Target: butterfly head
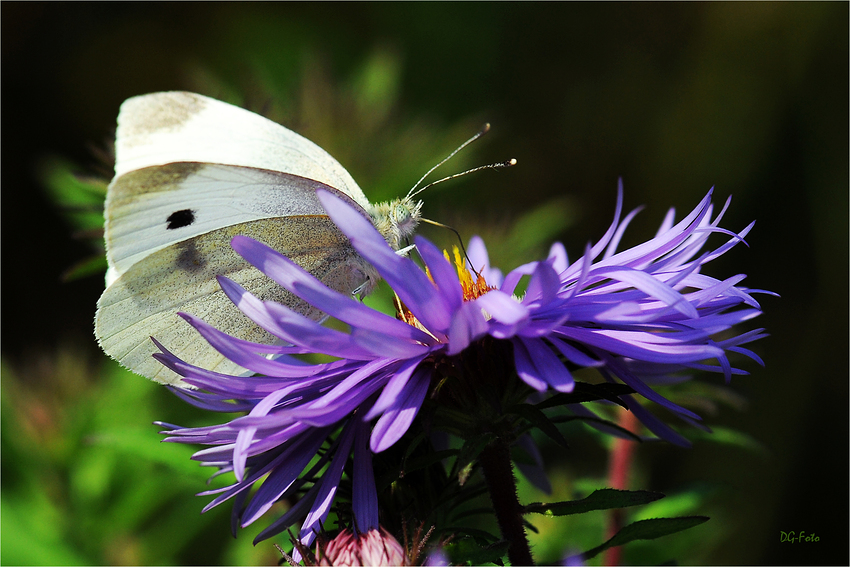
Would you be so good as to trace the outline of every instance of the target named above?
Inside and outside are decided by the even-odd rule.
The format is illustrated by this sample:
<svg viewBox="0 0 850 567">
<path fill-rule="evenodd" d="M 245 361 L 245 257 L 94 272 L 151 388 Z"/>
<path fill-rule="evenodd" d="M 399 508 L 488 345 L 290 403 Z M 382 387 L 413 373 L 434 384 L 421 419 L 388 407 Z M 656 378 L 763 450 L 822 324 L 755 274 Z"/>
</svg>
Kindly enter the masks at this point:
<svg viewBox="0 0 850 567">
<path fill-rule="evenodd" d="M 393 249 L 398 250 L 401 246 L 405 238 L 413 233 L 421 220 L 421 212 L 422 202 L 408 197 L 374 205 L 369 212 L 377 229 L 384 237 Z"/>
</svg>

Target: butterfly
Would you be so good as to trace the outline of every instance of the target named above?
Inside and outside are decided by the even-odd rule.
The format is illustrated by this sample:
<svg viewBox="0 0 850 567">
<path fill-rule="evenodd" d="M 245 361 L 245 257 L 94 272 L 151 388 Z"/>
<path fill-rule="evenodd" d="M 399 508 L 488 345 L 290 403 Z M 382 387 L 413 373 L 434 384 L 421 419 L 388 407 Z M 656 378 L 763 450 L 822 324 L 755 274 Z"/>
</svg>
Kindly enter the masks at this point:
<svg viewBox="0 0 850 567">
<path fill-rule="evenodd" d="M 115 145 L 116 165 L 105 203 L 105 240 L 108 265 L 106 287 L 97 304 L 95 333 L 102 350 L 130 370 L 164 384 L 189 387 L 179 376 L 150 356 L 158 350 L 149 337 L 153 336 L 178 357 L 191 364 L 222 373 L 242 373 L 246 371 L 223 356 L 177 314 L 181 311 L 196 315 L 225 333 L 245 340 L 268 344 L 277 340 L 242 314 L 220 289 L 216 277 L 223 274 L 262 300 L 276 301 L 317 321 L 324 314 L 277 285 L 232 250 L 229 241 L 237 234 L 253 237 L 286 255 L 331 288 L 346 294 L 368 293 L 380 279 L 375 269 L 362 259 L 324 211 L 315 194 L 320 187 L 341 198 L 370 220 L 396 251 L 419 223 L 422 203 L 410 196 L 375 205 L 369 202 L 349 173 L 330 155 L 314 143 L 275 122 L 241 108 L 191 92 L 161 92 L 129 98 L 120 107 Z"/>
</svg>

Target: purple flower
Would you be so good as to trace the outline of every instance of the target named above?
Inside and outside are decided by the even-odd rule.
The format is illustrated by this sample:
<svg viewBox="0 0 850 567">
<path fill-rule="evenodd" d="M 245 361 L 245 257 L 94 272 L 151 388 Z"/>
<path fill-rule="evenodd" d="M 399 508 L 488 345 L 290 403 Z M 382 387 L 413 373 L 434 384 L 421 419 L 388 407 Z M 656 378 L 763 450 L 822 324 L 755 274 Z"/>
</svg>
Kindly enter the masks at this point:
<svg viewBox="0 0 850 567">
<path fill-rule="evenodd" d="M 717 341 L 711 338 L 761 314 L 759 305 L 751 293 L 772 293 L 737 286 L 745 277 L 742 273 L 721 281 L 701 273 L 702 267 L 743 240 L 755 223 L 736 234 L 718 227 L 730 200 L 712 220 L 711 190 L 691 213 L 674 225 L 674 212 L 671 208 L 654 238 L 623 252 L 615 252 L 625 229 L 640 209 L 632 211 L 620 222 L 623 190 L 620 182 L 614 222 L 599 242 L 586 248 L 585 254 L 570 266 L 564 248 L 556 242 L 547 261 L 528 265 L 509 274 L 500 285 L 500 292 L 511 294 L 521 273 L 533 274 L 521 305 L 529 307 L 519 323 L 510 325 L 498 321 L 490 332 L 494 337 L 512 338 L 519 376 L 537 389 L 542 389 L 541 378 L 553 386 L 560 379 L 568 388 L 573 379 L 554 353 L 579 366 L 596 366 L 609 382 L 618 377 L 638 394 L 665 407 L 687 422 L 698 426 L 699 416 L 659 395 L 649 386 L 683 380 L 682 372 L 699 370 L 723 373 L 728 383 L 732 374 L 748 374 L 732 366 L 726 353 L 743 354 L 764 365 L 758 355 L 740 346 L 766 336 L 761 328 Z M 689 445 L 688 441 L 641 406 L 632 396 L 622 396 L 628 407 L 654 434 L 676 444 Z M 715 250 L 701 251 L 712 233 L 728 234 L 729 240 Z M 483 246 L 471 246 L 479 264 L 487 261 Z M 579 415 L 593 415 L 585 406 L 573 405 L 570 410 Z"/>
<path fill-rule="evenodd" d="M 483 242 L 476 237 L 470 244 L 468 268 L 456 253 L 455 268 L 431 242 L 417 237 L 416 248 L 428 270 L 394 251 L 366 218 L 330 194 L 318 192 L 324 208 L 359 253 L 390 285 L 398 296 L 398 319 L 381 313 L 327 287 L 289 259 L 259 242 L 238 235 L 231 243 L 235 250 L 279 285 L 350 327 L 350 333 L 331 329 L 275 303 L 262 302 L 225 277 L 218 278 L 223 289 L 244 314 L 284 342 L 283 346 L 260 345 L 229 337 L 192 315 L 182 314 L 219 352 L 259 376 L 245 377 L 226 376 L 186 364 L 163 348 L 155 357 L 200 390 L 174 390 L 187 401 L 212 411 L 248 411 L 247 415 L 218 426 L 184 429 L 168 425 L 168 441 L 209 445 L 193 458 L 236 476 L 234 485 L 204 493 L 217 496 L 206 508 L 234 499 L 233 525 L 256 522 L 277 500 L 299 494 L 318 477 L 296 504 L 257 537 L 258 541 L 280 532 L 306 514 L 298 539 L 308 547 L 330 511 L 346 462 L 353 451 L 352 519 L 359 533 L 378 527 L 377 497 L 370 456 L 391 447 L 408 431 L 428 394 L 461 423 L 467 418 L 472 431 L 487 419 L 475 420 L 477 409 L 493 407 L 493 419 L 498 422 L 506 403 L 523 403 L 533 391 L 572 392 L 575 383 L 568 367 L 597 367 L 607 380 L 619 380 L 693 424 L 700 417 L 657 394 L 651 387 L 685 370 L 713 370 L 729 376 L 744 372 L 731 366 L 726 353 L 737 352 L 762 361 L 742 345 L 764 335 L 758 330 L 714 341 L 711 337 L 759 314 L 759 305 L 745 288 L 737 287 L 744 275 L 721 281 L 699 273 L 702 266 L 740 242 L 753 225 L 736 235 L 718 227 L 722 212 L 712 220 L 711 193 L 684 219 L 674 226 L 672 210 L 654 239 L 616 254 L 617 243 L 636 210 L 620 222 L 623 188 L 619 187 L 616 218 L 604 237 L 571 266 L 560 243 L 553 246 L 548 259 L 523 265 L 504 276 L 490 265 Z M 675 443 L 687 441 L 629 397 L 626 403 L 652 432 Z M 708 237 L 716 231 L 730 236 L 728 242 L 713 251 L 699 253 Z M 339 358 L 333 362 L 309 365 L 292 354 L 322 353 Z M 530 276 L 523 298 L 512 295 L 523 276 Z M 582 405 L 569 406 L 578 415 L 593 415 Z M 248 501 L 251 486 L 266 475 L 265 480 Z"/>
</svg>

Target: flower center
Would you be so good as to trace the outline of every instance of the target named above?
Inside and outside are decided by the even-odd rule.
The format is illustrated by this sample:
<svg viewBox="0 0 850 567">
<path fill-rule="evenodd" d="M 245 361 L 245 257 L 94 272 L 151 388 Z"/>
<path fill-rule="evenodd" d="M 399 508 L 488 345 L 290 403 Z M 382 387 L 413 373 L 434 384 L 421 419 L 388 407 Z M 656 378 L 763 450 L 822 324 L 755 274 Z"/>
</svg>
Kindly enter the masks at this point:
<svg viewBox="0 0 850 567">
<path fill-rule="evenodd" d="M 475 273 L 475 277 L 473 280 L 473 274 L 467 269 L 464 256 L 462 257 L 458 248 L 455 245 L 452 250 L 454 258 L 454 264 L 456 269 L 463 294 L 463 301 L 470 301 L 475 299 L 496 288 L 488 285 L 481 274 Z M 418 321 L 415 316 L 403 303 L 396 294 L 394 297 L 394 305 L 396 309 L 396 318 L 427 333 L 432 336 L 434 335 Z M 448 252 L 444 250 L 443 252 L 446 259 L 452 261 Z M 429 271 L 426 266 L 426 271 L 433 284 L 433 279 Z"/>
<path fill-rule="evenodd" d="M 482 275 L 476 272 L 475 280 L 470 270 L 466 268 L 465 259 L 460 254 L 458 249 L 455 245 L 453 248 L 454 264 L 463 290 L 463 301 L 470 301 L 475 299 L 496 288 L 488 285 Z M 447 260 L 451 261 L 447 251 L 443 252 Z"/>
</svg>

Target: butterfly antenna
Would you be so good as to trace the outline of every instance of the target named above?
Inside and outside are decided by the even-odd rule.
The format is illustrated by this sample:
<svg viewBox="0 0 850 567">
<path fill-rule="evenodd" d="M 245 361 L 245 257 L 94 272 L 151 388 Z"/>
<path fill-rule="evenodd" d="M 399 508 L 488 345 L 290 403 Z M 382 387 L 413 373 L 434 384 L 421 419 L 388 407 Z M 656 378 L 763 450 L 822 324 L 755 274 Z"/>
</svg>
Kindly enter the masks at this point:
<svg viewBox="0 0 850 567">
<path fill-rule="evenodd" d="M 407 196 L 411 198 L 428 188 L 437 184 L 471 173 L 486 169 L 502 169 L 516 165 L 517 160 L 512 158 L 503 162 L 496 163 L 479 166 L 465 171 L 448 176 L 430 183 Z"/>
<path fill-rule="evenodd" d="M 486 122 L 477 133 L 462 144 L 424 174 L 411 189 L 406 198 L 412 198 L 416 193 L 417 195 L 422 190 L 416 191 L 417 187 L 434 171 L 450 159 L 469 144 L 478 139 L 488 132 L 490 129 L 490 124 Z"/>
<path fill-rule="evenodd" d="M 465 248 L 462 237 L 456 229 L 448 225 L 439 222 L 424 218 L 422 218 L 421 222 L 444 228 L 453 232 L 456 236 L 464 257 L 468 261 L 471 268 L 476 275 L 481 276 L 480 272 L 476 269 L 472 261 L 469 257 Z"/>
</svg>

